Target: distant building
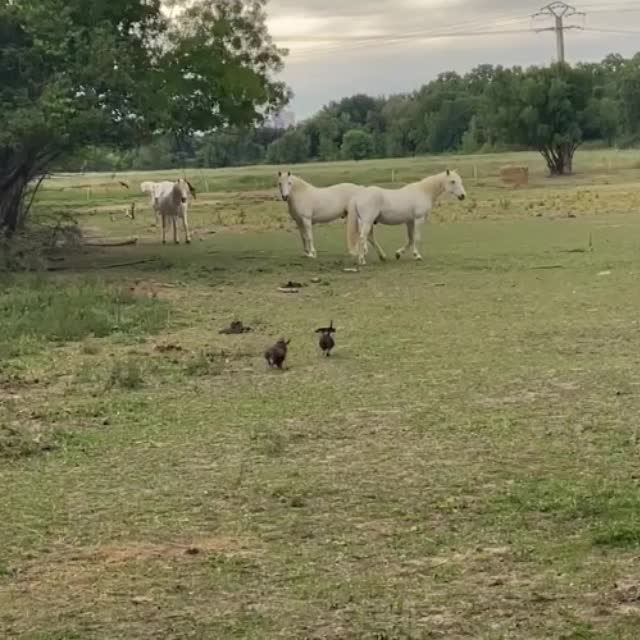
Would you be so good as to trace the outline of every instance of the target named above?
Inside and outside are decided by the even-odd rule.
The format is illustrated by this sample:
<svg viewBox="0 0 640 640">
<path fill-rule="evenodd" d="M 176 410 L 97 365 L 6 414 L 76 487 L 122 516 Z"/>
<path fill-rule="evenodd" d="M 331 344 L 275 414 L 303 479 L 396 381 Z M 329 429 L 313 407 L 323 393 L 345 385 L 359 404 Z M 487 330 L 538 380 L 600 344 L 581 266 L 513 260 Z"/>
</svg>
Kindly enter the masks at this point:
<svg viewBox="0 0 640 640">
<path fill-rule="evenodd" d="M 266 125 L 271 128 L 284 130 L 295 126 L 296 120 L 295 113 L 292 111 L 282 111 L 272 116 L 266 121 Z"/>
</svg>

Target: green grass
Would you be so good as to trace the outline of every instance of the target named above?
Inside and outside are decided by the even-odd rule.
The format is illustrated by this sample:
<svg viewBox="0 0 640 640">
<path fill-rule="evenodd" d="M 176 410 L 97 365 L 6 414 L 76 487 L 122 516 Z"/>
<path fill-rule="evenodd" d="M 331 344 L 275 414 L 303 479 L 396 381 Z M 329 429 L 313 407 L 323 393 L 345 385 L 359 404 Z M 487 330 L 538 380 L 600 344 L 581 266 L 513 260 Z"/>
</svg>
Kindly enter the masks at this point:
<svg viewBox="0 0 640 640">
<path fill-rule="evenodd" d="M 501 186 L 495 172 L 509 157 L 477 158 L 481 183 L 468 186 L 470 204 L 444 202 L 425 231 L 424 262 L 394 261 L 350 273 L 340 224 L 317 229 L 318 262 L 305 261 L 281 203 L 271 194 L 237 189 L 236 176 L 261 180 L 267 169 L 210 173 L 222 190 L 202 194 L 193 216 L 197 240 L 189 247 L 160 246 L 148 211 L 131 222 L 118 219 L 110 191 L 73 206 L 87 233 L 108 237 L 139 236 L 138 246 L 75 252 L 54 263 L 65 270 L 48 279 L 17 276 L 3 288 L 3 297 L 27 314 L 11 311 L 7 344 L 29 344 L 5 355 L 0 390 L 0 420 L 32 444 L 54 438 L 54 447 L 0 456 L 0 637 L 16 638 L 149 639 L 153 638 L 354 640 L 384 638 L 635 640 L 640 622 L 638 440 L 640 326 L 637 319 L 640 229 L 635 210 L 640 198 L 638 155 L 623 154 L 625 166 L 599 169 L 603 152 L 581 154 L 585 173 L 556 182 L 534 172 L 530 187 L 512 191 Z M 330 179 L 388 171 L 396 162 L 308 167 Z M 292 339 L 286 372 L 268 372 L 262 353 L 280 334 Z M 334 358 L 321 358 L 314 329 L 333 319 L 338 329 Z M 390 252 L 403 242 L 402 229 L 379 229 L 379 241 Z M 218 334 L 236 318 L 253 329 L 240 337 Z M 277 287 L 290 279 L 308 284 L 296 295 L 280 293 Z M 71 332 L 55 330 L 64 314 L 73 319 Z M 79 307 L 95 310 L 87 321 L 78 319 Z M 406 163 L 407 171 L 421 171 L 421 159 Z M 41 207 L 57 206 L 45 190 Z M 96 332 L 106 313 L 108 332 Z M 104 265 L 139 263 L 101 271 Z M 234 222 L 242 208 L 246 224 Z"/>
<path fill-rule="evenodd" d="M 5 358 L 15 357 L 38 348 L 48 342 L 62 343 L 79 340 L 87 336 L 102 338 L 115 333 L 132 334 L 156 331 L 164 327 L 168 319 L 168 307 L 158 300 L 138 298 L 124 289 L 106 285 L 101 281 L 86 280 L 56 282 L 48 279 L 39 278 L 31 280 L 20 280 L 0 285 L 0 315 L 3 319 L 3 327 L 0 337 L 0 357 Z"/>
<path fill-rule="evenodd" d="M 142 371 L 137 361 L 133 359 L 129 359 L 123 362 L 116 362 L 111 371 L 107 386 L 108 390 L 114 387 L 119 387 L 125 390 L 133 390 L 140 389 L 144 383 Z"/>
</svg>

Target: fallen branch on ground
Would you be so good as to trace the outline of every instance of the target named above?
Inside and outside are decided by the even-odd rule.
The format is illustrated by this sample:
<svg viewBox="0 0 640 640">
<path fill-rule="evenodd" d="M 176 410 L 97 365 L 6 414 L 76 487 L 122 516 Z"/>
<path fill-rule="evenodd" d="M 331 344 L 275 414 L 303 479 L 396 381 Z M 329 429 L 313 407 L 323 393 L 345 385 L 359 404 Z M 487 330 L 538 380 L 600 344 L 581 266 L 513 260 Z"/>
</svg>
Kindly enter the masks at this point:
<svg viewBox="0 0 640 640">
<path fill-rule="evenodd" d="M 564 265 L 542 265 L 544 266 L 539 266 L 531 268 L 534 270 L 546 270 L 561 269 L 565 269 Z"/>
<path fill-rule="evenodd" d="M 101 247 L 105 248 L 112 247 L 118 247 L 129 246 L 137 244 L 138 240 L 137 238 L 133 238 L 125 240 L 120 241 L 92 242 L 85 242 L 83 246 L 92 247 Z"/>
<path fill-rule="evenodd" d="M 95 267 L 95 270 L 103 270 L 124 267 L 135 266 L 150 263 L 155 261 L 155 259 L 142 259 L 144 260 L 139 260 L 127 262 L 110 264 Z M 54 272 L 67 271 L 77 269 L 81 270 L 83 268 L 76 265 L 68 265 L 70 266 L 50 267 L 46 270 L 49 272 Z"/>
</svg>

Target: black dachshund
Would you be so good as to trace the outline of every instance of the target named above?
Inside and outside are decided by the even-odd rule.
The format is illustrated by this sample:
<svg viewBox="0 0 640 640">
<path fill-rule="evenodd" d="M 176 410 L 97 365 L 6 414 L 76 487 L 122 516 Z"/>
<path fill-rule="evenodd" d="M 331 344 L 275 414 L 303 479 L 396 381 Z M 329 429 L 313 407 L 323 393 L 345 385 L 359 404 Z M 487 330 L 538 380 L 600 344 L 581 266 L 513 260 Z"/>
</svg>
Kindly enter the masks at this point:
<svg viewBox="0 0 640 640">
<path fill-rule="evenodd" d="M 328 357 L 331 355 L 331 351 L 335 346 L 335 341 L 332 335 L 337 331 L 333 326 L 333 321 L 331 321 L 329 328 L 320 328 L 315 331 L 320 334 L 319 346 L 323 353 Z"/>
<path fill-rule="evenodd" d="M 287 348 L 291 341 L 291 340 L 286 341 L 284 338 L 281 338 L 270 348 L 266 351 L 264 355 L 270 368 L 275 368 L 282 369 L 282 368 L 287 356 Z"/>
</svg>

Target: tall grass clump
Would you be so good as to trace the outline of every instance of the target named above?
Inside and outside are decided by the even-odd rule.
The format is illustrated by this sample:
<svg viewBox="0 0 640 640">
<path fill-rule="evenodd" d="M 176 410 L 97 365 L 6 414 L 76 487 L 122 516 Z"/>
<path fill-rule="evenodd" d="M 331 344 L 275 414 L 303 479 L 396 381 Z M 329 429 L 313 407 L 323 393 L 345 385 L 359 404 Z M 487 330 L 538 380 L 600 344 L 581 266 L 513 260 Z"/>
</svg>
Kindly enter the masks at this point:
<svg viewBox="0 0 640 640">
<path fill-rule="evenodd" d="M 112 334 L 139 335 L 157 332 L 168 323 L 169 307 L 164 301 L 136 296 L 129 291 L 113 287 L 104 282 L 84 280 L 65 281 L 42 278 L 24 278 L 20 277 L 0 284 L 0 317 L 2 321 L 2 330 L 0 334 L 0 358 L 11 358 L 42 349 L 46 343 L 63 343 L 81 340 L 87 336 L 104 337 Z"/>
</svg>

